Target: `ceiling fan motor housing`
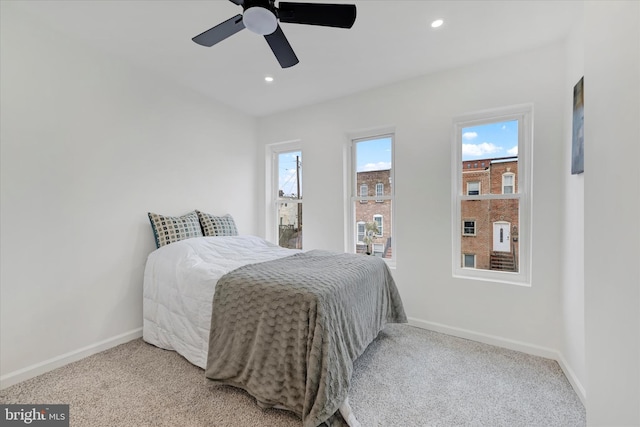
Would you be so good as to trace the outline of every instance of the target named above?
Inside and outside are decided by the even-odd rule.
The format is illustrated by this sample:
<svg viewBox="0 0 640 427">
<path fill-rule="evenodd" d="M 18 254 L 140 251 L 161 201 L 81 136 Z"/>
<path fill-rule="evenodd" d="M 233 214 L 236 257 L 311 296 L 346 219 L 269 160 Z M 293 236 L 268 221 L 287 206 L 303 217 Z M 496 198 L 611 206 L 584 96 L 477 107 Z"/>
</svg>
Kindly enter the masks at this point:
<svg viewBox="0 0 640 427">
<path fill-rule="evenodd" d="M 245 27 L 254 33 L 261 35 L 268 35 L 273 33 L 277 28 L 278 24 L 274 2 L 269 0 L 245 0 L 243 5 L 244 11 L 243 16 L 243 20 Z"/>
</svg>

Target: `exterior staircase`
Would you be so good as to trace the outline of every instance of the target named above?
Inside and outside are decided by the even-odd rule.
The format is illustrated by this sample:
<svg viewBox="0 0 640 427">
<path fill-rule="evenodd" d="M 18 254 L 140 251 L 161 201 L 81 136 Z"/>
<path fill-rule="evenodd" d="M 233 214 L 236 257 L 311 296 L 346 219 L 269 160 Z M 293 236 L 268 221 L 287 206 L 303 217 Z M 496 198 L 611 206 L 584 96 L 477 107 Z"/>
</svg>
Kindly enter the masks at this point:
<svg viewBox="0 0 640 427">
<path fill-rule="evenodd" d="M 490 269 L 492 270 L 507 271 L 516 272 L 517 268 L 514 254 L 509 252 L 491 252 L 490 263 Z"/>
<path fill-rule="evenodd" d="M 391 259 L 393 255 L 392 253 L 391 238 L 392 237 L 388 237 L 383 251 L 383 257 L 387 259 Z"/>
<path fill-rule="evenodd" d="M 388 259 L 392 258 L 392 250 L 390 246 L 385 252 L 383 255 L 383 257 Z"/>
</svg>

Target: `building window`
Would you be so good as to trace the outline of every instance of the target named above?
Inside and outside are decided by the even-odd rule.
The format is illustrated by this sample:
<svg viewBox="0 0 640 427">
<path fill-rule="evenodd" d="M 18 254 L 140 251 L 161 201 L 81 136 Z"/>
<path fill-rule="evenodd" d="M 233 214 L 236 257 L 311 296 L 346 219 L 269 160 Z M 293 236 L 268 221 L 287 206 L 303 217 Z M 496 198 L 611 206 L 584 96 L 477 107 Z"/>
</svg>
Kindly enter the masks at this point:
<svg viewBox="0 0 640 427">
<path fill-rule="evenodd" d="M 466 268 L 475 268 L 475 255 L 473 254 L 463 254 L 463 267 Z"/>
<path fill-rule="evenodd" d="M 350 138 L 348 151 L 350 169 L 349 192 L 351 196 L 350 218 L 348 222 L 352 231 L 348 235 L 355 237 L 347 240 L 347 251 L 359 253 L 374 252 L 388 261 L 393 261 L 393 219 L 392 210 L 394 205 L 393 164 L 393 143 L 394 137 L 392 133 L 381 133 L 370 135 L 355 135 Z M 371 195 L 367 194 L 369 188 L 375 188 L 375 193 Z M 376 204 L 365 204 L 369 201 L 376 201 Z M 367 188 L 367 192 L 362 192 L 363 188 Z"/>
<path fill-rule="evenodd" d="M 302 151 L 298 144 L 291 144 L 275 144 L 267 146 L 272 160 L 268 171 L 271 175 L 271 187 L 272 213 L 267 214 L 268 225 L 267 230 L 267 236 L 270 240 L 276 241 L 281 247 L 302 249 L 302 209 L 303 205 L 302 196 Z"/>
<path fill-rule="evenodd" d="M 366 223 L 362 221 L 358 221 L 360 222 L 357 222 L 357 239 L 356 241 L 358 245 L 363 245 L 365 244 L 364 240 L 365 234 Z"/>
<path fill-rule="evenodd" d="M 515 174 L 510 172 L 502 174 L 502 193 L 505 194 L 513 194 L 514 192 L 515 184 L 514 186 L 515 178 Z"/>
<path fill-rule="evenodd" d="M 454 277 L 460 277 L 525 285 L 530 285 L 530 250 L 531 246 L 530 229 L 531 220 L 530 187 L 532 181 L 530 164 L 532 141 L 532 124 L 533 108 L 530 104 L 459 116 L 454 119 L 453 161 L 452 170 L 453 212 L 455 216 L 452 229 L 452 269 Z M 484 165 L 481 171 L 466 171 L 471 163 Z M 464 236 L 477 236 L 473 240 Z M 459 224 L 462 224 L 462 236 L 460 232 Z"/>
<path fill-rule="evenodd" d="M 463 221 L 463 235 L 468 236 L 475 236 L 476 234 L 476 222 L 473 220 L 467 220 Z"/>
<path fill-rule="evenodd" d="M 480 193 L 480 182 L 478 181 L 470 181 L 468 182 L 467 183 L 467 195 L 479 195 Z"/>
<path fill-rule="evenodd" d="M 369 201 L 365 198 L 368 196 L 368 185 L 366 184 L 361 184 L 359 189 L 360 193 L 360 203 L 365 204 Z"/>
<path fill-rule="evenodd" d="M 373 216 L 373 219 L 377 227 L 377 232 L 376 236 L 379 237 L 383 236 L 383 215 L 377 214 Z"/>
<path fill-rule="evenodd" d="M 382 183 L 377 183 L 376 186 L 376 195 L 377 197 L 385 195 L 384 194 L 384 184 Z M 380 199 L 376 199 L 376 202 L 381 203 L 384 201 Z"/>
</svg>

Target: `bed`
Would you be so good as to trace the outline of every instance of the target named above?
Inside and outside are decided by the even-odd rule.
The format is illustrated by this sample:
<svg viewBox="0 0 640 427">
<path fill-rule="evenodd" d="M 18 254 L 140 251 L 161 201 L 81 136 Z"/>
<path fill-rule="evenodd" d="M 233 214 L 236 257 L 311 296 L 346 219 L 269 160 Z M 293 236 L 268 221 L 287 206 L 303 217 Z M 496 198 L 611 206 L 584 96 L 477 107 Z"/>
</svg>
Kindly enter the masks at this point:
<svg viewBox="0 0 640 427">
<path fill-rule="evenodd" d="M 145 267 L 143 301 L 143 339 L 153 345 L 178 352 L 193 364 L 204 369 L 208 381 L 242 388 L 254 397 L 260 406 L 288 409 L 300 416 L 305 427 L 314 427 L 325 423 L 330 424 L 341 416 L 351 426 L 358 425 L 347 398 L 354 361 L 376 337 L 387 323 L 407 322 L 400 297 L 387 265 L 381 258 L 314 250 L 302 251 L 282 248 L 255 236 L 217 236 L 189 238 L 159 248 L 150 254 Z"/>
</svg>

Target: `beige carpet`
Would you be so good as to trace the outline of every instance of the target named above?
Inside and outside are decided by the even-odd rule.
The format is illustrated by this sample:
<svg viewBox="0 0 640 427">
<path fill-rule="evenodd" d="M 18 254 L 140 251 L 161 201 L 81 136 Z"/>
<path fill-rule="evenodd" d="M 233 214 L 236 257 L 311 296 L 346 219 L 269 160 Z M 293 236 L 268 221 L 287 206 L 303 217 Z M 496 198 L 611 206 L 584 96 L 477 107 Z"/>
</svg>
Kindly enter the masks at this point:
<svg viewBox="0 0 640 427">
<path fill-rule="evenodd" d="M 556 362 L 404 325 L 389 325 L 356 362 L 349 399 L 356 415 L 364 427 L 413 426 L 516 426 L 565 427 L 586 425 L 584 408 Z M 0 391 L 0 403 L 47 404 L 70 403 L 71 426 L 81 427 L 148 426 L 214 427 L 301 426 L 300 419 L 285 411 L 259 409 L 252 397 L 240 390 L 208 384 L 201 369 L 192 365 L 174 352 L 158 349 L 138 339 L 79 361 Z"/>
</svg>

